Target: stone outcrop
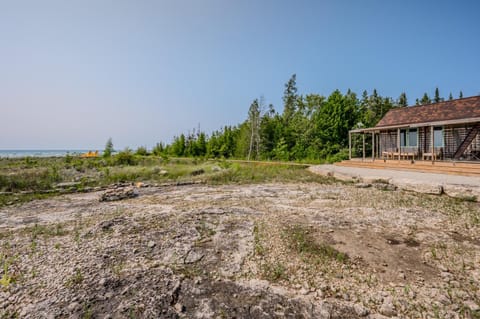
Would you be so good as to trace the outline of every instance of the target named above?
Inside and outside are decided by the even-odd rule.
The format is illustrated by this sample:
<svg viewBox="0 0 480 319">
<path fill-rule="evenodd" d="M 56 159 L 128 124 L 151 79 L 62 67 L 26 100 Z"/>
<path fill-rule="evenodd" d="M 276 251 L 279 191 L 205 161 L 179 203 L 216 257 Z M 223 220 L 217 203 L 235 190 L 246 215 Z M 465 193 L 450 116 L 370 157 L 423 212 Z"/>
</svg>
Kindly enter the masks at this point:
<svg viewBox="0 0 480 319">
<path fill-rule="evenodd" d="M 101 202 L 108 201 L 114 201 L 137 197 L 139 194 L 137 188 L 133 186 L 118 186 L 120 187 L 116 187 L 108 189 L 104 192 L 101 194 L 100 199 Z"/>
</svg>

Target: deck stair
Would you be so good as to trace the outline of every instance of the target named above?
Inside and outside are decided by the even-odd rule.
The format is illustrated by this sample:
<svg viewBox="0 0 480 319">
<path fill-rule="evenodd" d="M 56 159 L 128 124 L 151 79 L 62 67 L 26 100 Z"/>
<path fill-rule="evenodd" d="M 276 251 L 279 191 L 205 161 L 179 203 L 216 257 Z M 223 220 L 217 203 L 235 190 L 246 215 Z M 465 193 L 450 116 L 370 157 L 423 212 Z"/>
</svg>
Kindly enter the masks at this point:
<svg viewBox="0 0 480 319">
<path fill-rule="evenodd" d="M 468 147 L 472 142 L 480 130 L 480 123 L 477 123 L 469 132 L 462 143 L 460 145 L 455 153 L 453 157 L 455 159 L 459 159 L 463 154 Z"/>
<path fill-rule="evenodd" d="M 401 170 L 414 171 L 429 173 L 436 173 L 469 176 L 475 176 L 480 177 L 480 163 L 462 162 L 437 161 L 432 163 L 431 161 L 414 161 L 414 162 L 406 160 L 389 160 L 363 161 L 353 159 L 355 160 L 347 160 L 340 162 L 334 164 L 340 166 L 365 168 Z"/>
</svg>

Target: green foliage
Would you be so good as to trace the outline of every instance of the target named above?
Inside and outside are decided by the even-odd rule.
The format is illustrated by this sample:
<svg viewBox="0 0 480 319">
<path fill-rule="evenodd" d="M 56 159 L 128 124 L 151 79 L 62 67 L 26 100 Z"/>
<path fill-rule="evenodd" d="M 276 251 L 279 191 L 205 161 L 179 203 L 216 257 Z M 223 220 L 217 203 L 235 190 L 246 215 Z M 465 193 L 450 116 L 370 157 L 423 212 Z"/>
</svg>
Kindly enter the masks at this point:
<svg viewBox="0 0 480 319">
<path fill-rule="evenodd" d="M 296 110 L 297 95 L 296 78 L 296 74 L 293 74 L 289 80 L 285 85 L 284 95 L 283 98 L 284 106 L 283 119 L 287 125 L 293 116 Z"/>
<path fill-rule="evenodd" d="M 180 137 L 175 137 L 173 142 L 171 146 L 171 154 L 178 157 L 181 157 L 185 155 L 185 135 L 181 133 Z"/>
<path fill-rule="evenodd" d="M 69 288 L 71 288 L 79 285 L 83 282 L 84 278 L 83 274 L 80 269 L 77 268 L 74 274 L 69 278 L 67 280 L 65 283 L 65 286 Z"/>
<path fill-rule="evenodd" d="M 115 155 L 115 163 L 118 165 L 136 165 L 137 163 L 137 161 L 132 151 L 128 148 L 127 148 Z"/>
<path fill-rule="evenodd" d="M 354 128 L 375 126 L 382 117 L 391 109 L 395 107 L 406 107 L 408 103 L 406 93 L 402 93 L 396 101 L 389 97 L 382 97 L 375 88 L 370 96 L 365 90 L 360 100 L 350 89 L 344 94 L 337 89 L 327 97 L 316 94 L 299 95 L 294 73 L 285 85 L 283 97 L 283 114 L 278 114 L 272 104 L 264 111 L 263 104 L 263 99 L 254 99 L 250 106 L 247 119 L 237 126 L 226 126 L 222 129 L 214 132 L 208 137 L 202 132 L 175 137 L 173 143 L 164 147 L 169 149 L 168 154 L 178 157 L 195 157 L 204 156 L 212 158 L 233 158 L 288 161 L 304 161 L 308 162 L 335 161 L 347 158 L 344 150 L 348 145 L 348 131 Z"/>
<path fill-rule="evenodd" d="M 430 98 L 427 93 L 424 93 L 424 94 L 421 99 L 420 102 L 421 105 L 427 104 L 431 104 L 432 102 Z"/>
<path fill-rule="evenodd" d="M 0 173 L 0 191 L 12 192 L 23 191 L 29 191 L 41 189 L 45 190 L 52 188 L 53 184 L 62 181 L 59 170 L 55 164 L 47 168 L 36 169 L 36 168 L 22 170 L 15 174 L 4 174 Z"/>
<path fill-rule="evenodd" d="M 105 148 L 103 152 L 103 157 L 107 158 L 111 156 L 114 151 L 114 149 L 113 142 L 111 138 L 109 138 L 106 143 Z"/>
<path fill-rule="evenodd" d="M 402 92 L 400 96 L 399 95 L 398 103 L 397 103 L 399 107 L 406 107 L 408 106 L 408 102 L 407 97 L 405 92 Z"/>
<path fill-rule="evenodd" d="M 288 146 L 286 142 L 284 137 L 281 137 L 274 149 L 273 151 L 274 157 L 275 159 L 283 161 L 288 161 L 290 160 L 290 156 Z"/>
<path fill-rule="evenodd" d="M 443 101 L 444 99 L 440 97 L 438 86 L 437 88 L 436 86 L 434 98 L 434 103 L 438 103 Z"/>
<path fill-rule="evenodd" d="M 262 276 L 267 280 L 273 282 L 277 282 L 281 280 L 286 280 L 288 279 L 287 274 L 287 270 L 285 266 L 281 263 L 279 262 L 270 263 L 266 262 L 262 267 Z"/>
<path fill-rule="evenodd" d="M 141 156 L 145 156 L 149 155 L 146 147 L 144 146 L 139 146 L 136 151 L 135 154 Z"/>
<path fill-rule="evenodd" d="M 165 147 L 163 143 L 161 142 L 155 145 L 152 150 L 152 154 L 156 156 L 161 156 L 163 155 L 165 151 Z"/>
<path fill-rule="evenodd" d="M 10 264 L 12 263 L 12 259 L 4 255 L 0 255 L 0 264 L 2 269 L 2 274 L 0 278 L 0 284 L 4 289 L 8 289 L 11 283 L 15 282 L 15 278 L 10 269 Z"/>
<path fill-rule="evenodd" d="M 290 181 L 305 182 L 312 182 L 326 184 L 332 183 L 333 179 L 321 176 L 311 173 L 305 169 L 305 166 L 299 165 L 278 164 L 274 163 L 236 163 L 226 162 L 227 165 L 218 164 L 227 168 L 213 174 L 204 177 L 205 181 L 210 184 L 240 183 L 253 183 L 276 182 L 286 182 Z"/>
</svg>

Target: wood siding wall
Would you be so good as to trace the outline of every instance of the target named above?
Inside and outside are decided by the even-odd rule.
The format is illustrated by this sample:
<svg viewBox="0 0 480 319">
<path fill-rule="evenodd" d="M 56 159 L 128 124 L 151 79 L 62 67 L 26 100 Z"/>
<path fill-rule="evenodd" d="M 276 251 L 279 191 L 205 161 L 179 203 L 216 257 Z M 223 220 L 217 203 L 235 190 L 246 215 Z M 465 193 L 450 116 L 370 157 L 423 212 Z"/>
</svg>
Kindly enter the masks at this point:
<svg viewBox="0 0 480 319">
<path fill-rule="evenodd" d="M 452 159 L 459 146 L 463 142 L 470 131 L 475 125 L 475 123 L 469 124 L 443 127 L 443 135 L 444 143 L 441 148 L 442 158 L 445 159 Z M 431 153 L 431 131 L 430 127 L 420 127 L 418 130 L 418 144 L 417 148 L 407 147 L 401 147 L 401 152 L 409 152 L 414 150 L 418 152 L 419 159 L 423 153 Z M 390 152 L 397 151 L 397 130 L 380 131 L 379 135 L 379 152 L 380 156 L 384 151 Z M 468 160 L 480 160 L 480 133 L 479 133 L 464 153 L 462 158 Z M 435 147 L 436 151 L 438 151 L 439 147 Z"/>
</svg>

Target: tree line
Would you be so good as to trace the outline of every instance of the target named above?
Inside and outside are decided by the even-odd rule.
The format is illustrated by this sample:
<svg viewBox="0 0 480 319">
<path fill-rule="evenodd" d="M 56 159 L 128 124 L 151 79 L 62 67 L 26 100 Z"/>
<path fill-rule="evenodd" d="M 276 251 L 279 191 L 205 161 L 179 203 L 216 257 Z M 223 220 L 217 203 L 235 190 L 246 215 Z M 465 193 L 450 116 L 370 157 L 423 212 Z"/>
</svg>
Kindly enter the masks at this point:
<svg viewBox="0 0 480 319">
<path fill-rule="evenodd" d="M 373 127 L 390 109 L 409 106 L 406 93 L 402 92 L 397 99 L 381 96 L 375 88 L 370 94 L 365 90 L 360 97 L 349 89 L 345 94 L 336 89 L 328 97 L 317 94 L 299 95 L 294 73 L 285 85 L 283 96 L 283 111 L 278 113 L 272 104 L 267 106 L 262 96 L 253 100 L 249 108 L 246 119 L 240 124 L 233 126 L 226 126 L 208 135 L 200 129 L 174 137 L 172 144 L 158 143 L 152 150 L 153 154 L 161 156 L 225 158 L 290 161 L 313 161 L 322 160 L 335 161 L 348 157 L 348 131 L 354 128 Z M 444 101 L 437 87 L 432 100 L 426 92 L 421 99 L 416 99 L 415 104 L 420 105 Z M 146 148 L 142 147 L 136 152 L 147 153 Z M 449 99 L 454 99 L 450 92 Z M 460 91 L 460 98 L 464 95 Z"/>
</svg>

